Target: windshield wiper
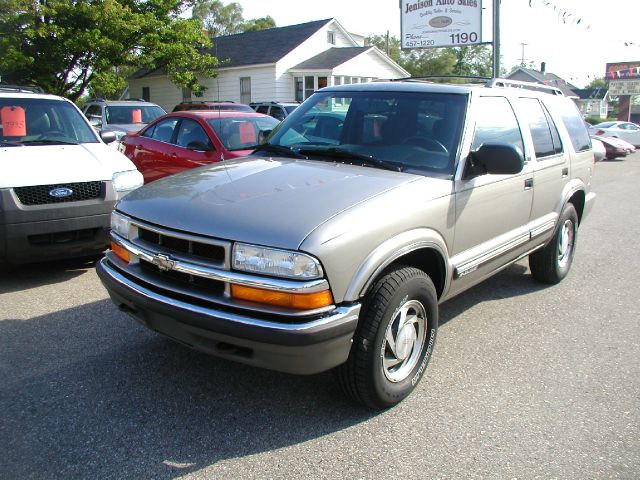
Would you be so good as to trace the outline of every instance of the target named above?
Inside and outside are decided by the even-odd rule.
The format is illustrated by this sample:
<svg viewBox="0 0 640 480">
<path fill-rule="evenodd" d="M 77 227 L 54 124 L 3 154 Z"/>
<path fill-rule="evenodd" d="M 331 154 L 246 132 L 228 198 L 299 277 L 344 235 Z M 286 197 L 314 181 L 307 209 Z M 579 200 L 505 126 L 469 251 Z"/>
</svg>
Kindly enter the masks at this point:
<svg viewBox="0 0 640 480">
<path fill-rule="evenodd" d="M 280 155 L 287 156 L 295 158 L 308 159 L 306 156 L 294 151 L 288 147 L 266 143 L 256 146 L 254 152 L 264 151 L 266 152 L 275 153 Z"/>
<path fill-rule="evenodd" d="M 403 167 L 397 164 L 371 156 L 336 147 L 331 147 L 327 148 L 300 148 L 297 152 L 308 155 L 312 155 L 328 157 L 349 160 L 356 160 L 360 162 L 360 165 L 367 166 L 372 166 L 398 172 L 403 171 Z"/>
<path fill-rule="evenodd" d="M 0 146 L 6 147 L 9 146 L 25 146 L 21 143 L 16 141 L 0 141 Z"/>
<path fill-rule="evenodd" d="M 26 140 L 22 142 L 24 145 L 29 144 L 35 145 L 40 144 L 44 145 L 47 144 L 71 145 L 76 145 L 80 144 L 77 142 L 73 142 L 60 140 L 48 139 L 39 139 L 35 140 Z"/>
</svg>

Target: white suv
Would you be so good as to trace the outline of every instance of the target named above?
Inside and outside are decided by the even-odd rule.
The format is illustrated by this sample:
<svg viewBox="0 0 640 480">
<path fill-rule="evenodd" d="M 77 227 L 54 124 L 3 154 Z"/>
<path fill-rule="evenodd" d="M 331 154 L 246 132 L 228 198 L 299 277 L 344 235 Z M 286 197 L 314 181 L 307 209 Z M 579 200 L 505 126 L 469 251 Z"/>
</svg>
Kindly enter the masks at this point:
<svg viewBox="0 0 640 480">
<path fill-rule="evenodd" d="M 36 89 L 0 85 L 0 161 L 2 168 L 0 178 L 0 266 L 57 258 L 77 257 L 99 253 L 107 247 L 111 212 L 117 200 L 143 183 L 142 176 L 128 158 L 105 144 L 116 139 L 113 131 L 98 135 L 75 105 L 64 98 L 45 94 Z"/>
</svg>

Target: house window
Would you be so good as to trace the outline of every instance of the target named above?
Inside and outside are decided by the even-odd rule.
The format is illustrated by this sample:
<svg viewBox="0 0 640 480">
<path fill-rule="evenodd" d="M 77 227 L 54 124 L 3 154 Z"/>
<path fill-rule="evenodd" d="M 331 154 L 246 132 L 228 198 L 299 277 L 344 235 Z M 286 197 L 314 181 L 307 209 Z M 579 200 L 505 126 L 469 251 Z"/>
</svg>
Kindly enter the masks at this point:
<svg viewBox="0 0 640 480">
<path fill-rule="evenodd" d="M 242 103 L 249 104 L 251 101 L 251 77 L 240 77 L 240 102 Z"/>
<path fill-rule="evenodd" d="M 315 90 L 314 85 L 315 87 L 315 77 L 313 76 L 305 76 L 304 79 L 304 99 L 308 98 L 313 94 Z"/>
<path fill-rule="evenodd" d="M 320 89 L 328 86 L 328 77 L 318 77 L 318 89 Z"/>
<path fill-rule="evenodd" d="M 333 79 L 333 84 L 334 86 L 338 86 L 342 84 L 341 83 L 342 77 L 338 76 L 334 76 Z"/>
<path fill-rule="evenodd" d="M 335 45 L 335 36 L 333 31 L 327 31 L 327 42 L 330 44 Z"/>
<path fill-rule="evenodd" d="M 150 96 L 150 87 L 142 87 L 142 97 L 144 100 L 149 102 L 151 97 Z"/>
<path fill-rule="evenodd" d="M 304 100 L 303 89 L 303 78 L 301 77 L 295 77 L 294 79 L 294 83 L 295 99 L 297 102 L 301 102 Z"/>
</svg>

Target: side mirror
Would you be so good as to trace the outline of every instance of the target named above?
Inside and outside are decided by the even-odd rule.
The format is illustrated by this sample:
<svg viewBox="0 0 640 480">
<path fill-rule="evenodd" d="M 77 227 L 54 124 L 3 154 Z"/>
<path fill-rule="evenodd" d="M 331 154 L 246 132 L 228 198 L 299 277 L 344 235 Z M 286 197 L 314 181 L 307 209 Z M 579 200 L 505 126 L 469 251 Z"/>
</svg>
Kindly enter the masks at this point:
<svg viewBox="0 0 640 480">
<path fill-rule="evenodd" d="M 111 131 L 104 131 L 104 130 L 99 133 L 100 137 L 104 143 L 111 143 L 115 141 L 117 137 L 115 132 Z"/>
<path fill-rule="evenodd" d="M 271 134 L 273 130 L 260 130 L 259 133 L 258 140 L 258 144 L 261 145 L 265 143 L 267 138 Z"/>
<path fill-rule="evenodd" d="M 211 146 L 203 142 L 199 141 L 193 141 L 188 144 L 186 148 L 189 150 L 195 151 L 199 151 L 206 152 L 214 150 Z"/>
<path fill-rule="evenodd" d="M 487 143 L 482 145 L 475 151 L 471 152 L 470 157 L 471 163 L 467 169 L 467 176 L 473 176 L 483 174 L 516 174 L 521 172 L 524 166 L 524 158 L 522 152 L 516 147 L 510 144 L 496 143 Z"/>
</svg>

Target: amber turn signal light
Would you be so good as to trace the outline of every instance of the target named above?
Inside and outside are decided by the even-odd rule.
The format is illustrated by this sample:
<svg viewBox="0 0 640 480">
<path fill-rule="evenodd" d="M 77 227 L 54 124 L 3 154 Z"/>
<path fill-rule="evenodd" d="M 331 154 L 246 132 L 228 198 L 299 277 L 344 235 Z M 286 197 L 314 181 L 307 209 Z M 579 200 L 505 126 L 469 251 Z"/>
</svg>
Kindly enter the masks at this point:
<svg viewBox="0 0 640 480">
<path fill-rule="evenodd" d="M 117 244 L 115 242 L 111 241 L 111 249 L 114 254 L 122 260 L 128 263 L 129 263 L 131 257 L 128 251 L 121 247 Z"/>
<path fill-rule="evenodd" d="M 231 296 L 236 299 L 289 308 L 300 310 L 311 310 L 324 307 L 333 304 L 333 299 L 329 290 L 314 293 L 302 294 L 280 292 L 232 284 L 231 287 Z"/>
</svg>

